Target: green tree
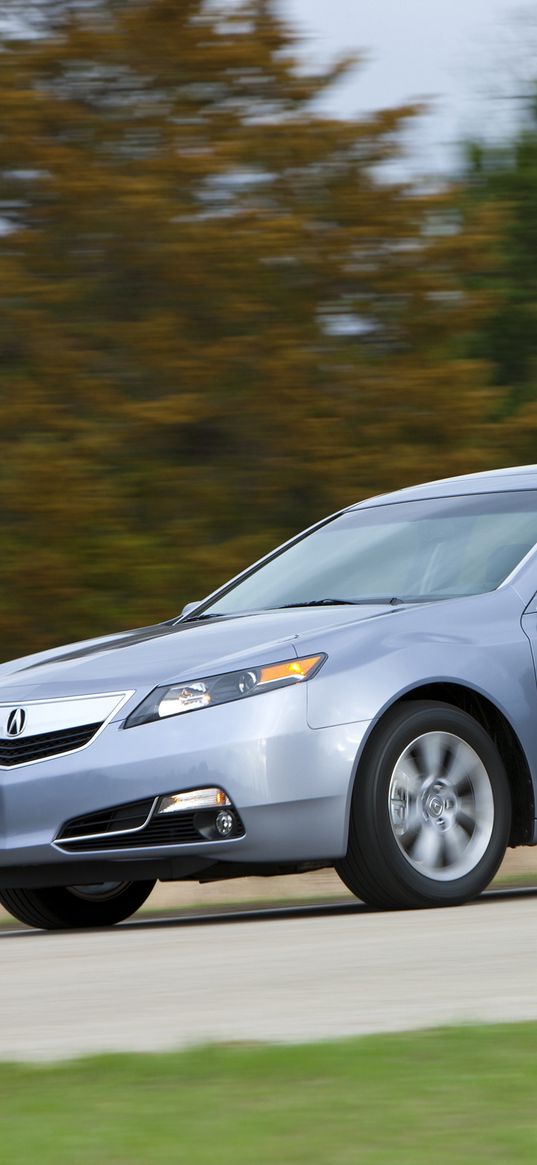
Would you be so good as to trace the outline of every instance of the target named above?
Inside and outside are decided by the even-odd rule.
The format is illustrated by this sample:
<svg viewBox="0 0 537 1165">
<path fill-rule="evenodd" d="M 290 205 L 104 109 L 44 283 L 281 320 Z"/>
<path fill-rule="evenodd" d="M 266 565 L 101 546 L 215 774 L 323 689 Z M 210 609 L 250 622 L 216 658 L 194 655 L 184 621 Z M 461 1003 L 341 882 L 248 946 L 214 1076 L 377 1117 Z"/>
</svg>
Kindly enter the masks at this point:
<svg viewBox="0 0 537 1165">
<path fill-rule="evenodd" d="M 489 252 L 489 262 L 477 264 L 471 275 L 472 290 L 486 296 L 491 309 L 469 338 L 469 357 L 489 361 L 492 381 L 499 390 L 498 406 L 495 417 L 496 443 L 500 459 L 513 465 L 537 462 L 537 99 L 519 99 L 520 116 L 510 138 L 501 144 L 474 142 L 466 147 L 467 161 L 462 184 L 463 219 L 474 218 L 477 209 L 494 224 L 494 242 Z"/>
<path fill-rule="evenodd" d="M 305 72 L 295 38 L 268 0 L 248 0 L 233 10 L 196 0 L 104 0 L 92 6 L 56 3 L 31 36 L 5 35 L 0 54 L 0 387 L 0 504 L 3 522 L 0 636 L 4 656 L 53 642 L 173 614 L 188 599 L 200 597 L 249 560 L 318 516 L 376 490 L 494 463 L 494 437 L 482 418 L 502 406 L 498 391 L 489 388 L 487 360 L 467 356 L 468 338 L 487 311 L 487 295 L 469 279 L 491 244 L 488 209 L 478 201 L 461 226 L 455 191 L 428 194 L 418 185 L 387 180 L 385 168 L 401 151 L 401 128 L 418 111 L 411 106 L 352 121 L 319 114 L 320 99 L 351 62 L 311 76 Z"/>
<path fill-rule="evenodd" d="M 510 406 L 514 408 L 534 393 L 537 366 L 537 99 L 523 125 L 516 130 L 512 140 L 501 146 L 487 146 L 477 142 L 468 148 L 468 162 L 465 178 L 465 201 L 472 209 L 477 202 L 495 209 L 498 226 L 495 260 L 492 266 L 478 273 L 479 283 L 494 295 L 495 307 L 476 337 L 475 348 L 479 355 L 485 354 L 492 363 L 494 379 L 498 384 L 511 386 Z"/>
</svg>

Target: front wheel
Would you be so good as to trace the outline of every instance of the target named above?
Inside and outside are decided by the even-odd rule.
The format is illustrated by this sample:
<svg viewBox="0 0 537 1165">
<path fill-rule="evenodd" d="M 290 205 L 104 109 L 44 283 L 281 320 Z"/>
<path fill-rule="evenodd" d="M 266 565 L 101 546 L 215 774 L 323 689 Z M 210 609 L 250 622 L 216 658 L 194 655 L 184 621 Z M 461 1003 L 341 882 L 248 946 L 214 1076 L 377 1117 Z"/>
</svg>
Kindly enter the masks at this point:
<svg viewBox="0 0 537 1165">
<path fill-rule="evenodd" d="M 109 926 L 122 921 L 136 912 L 145 901 L 155 885 L 154 881 L 137 882 L 114 882 L 66 887 L 49 887 L 41 889 L 0 889 L 0 904 L 16 918 L 31 927 L 50 930 Z"/>
<path fill-rule="evenodd" d="M 489 883 L 502 861 L 510 834 L 511 804 L 509 787 L 501 756 L 489 735 L 469 714 L 448 705 L 417 702 L 405 703 L 387 715 L 368 748 L 356 778 L 352 802 L 347 856 L 336 867 L 343 881 L 361 900 L 380 908 L 429 907 L 460 904 L 478 895 Z"/>
</svg>

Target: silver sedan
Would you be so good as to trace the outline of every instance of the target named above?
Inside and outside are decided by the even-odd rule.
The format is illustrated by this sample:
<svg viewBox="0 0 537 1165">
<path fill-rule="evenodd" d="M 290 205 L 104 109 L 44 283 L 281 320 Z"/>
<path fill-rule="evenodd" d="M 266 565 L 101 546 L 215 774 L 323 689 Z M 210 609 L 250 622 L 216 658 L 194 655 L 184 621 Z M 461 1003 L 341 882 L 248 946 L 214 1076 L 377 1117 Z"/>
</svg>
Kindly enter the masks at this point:
<svg viewBox="0 0 537 1165">
<path fill-rule="evenodd" d="M 333 865 L 354 894 L 379 909 L 459 904 L 480 893 L 495 874 L 507 847 L 536 843 L 537 691 L 534 654 L 537 636 L 537 466 L 426 484 L 351 506 L 292 539 L 213 594 L 164 624 L 71 645 L 4 664 L 0 669 L 0 902 L 24 923 L 47 928 L 111 924 L 139 908 L 157 879 L 208 881 L 244 875 L 294 873 Z"/>
</svg>

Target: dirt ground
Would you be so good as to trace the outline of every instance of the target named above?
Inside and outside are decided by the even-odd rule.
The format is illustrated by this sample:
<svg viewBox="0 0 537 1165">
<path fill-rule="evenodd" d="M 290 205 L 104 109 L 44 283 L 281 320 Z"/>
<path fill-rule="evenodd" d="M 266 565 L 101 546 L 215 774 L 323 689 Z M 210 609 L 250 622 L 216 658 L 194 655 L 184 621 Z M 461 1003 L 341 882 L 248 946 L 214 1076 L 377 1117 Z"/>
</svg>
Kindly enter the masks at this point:
<svg viewBox="0 0 537 1165">
<path fill-rule="evenodd" d="M 325 898 L 352 899 L 352 894 L 346 889 L 333 870 L 317 870 L 315 874 L 290 875 L 286 877 L 258 877 L 236 878 L 228 882 L 211 882 L 202 886 L 197 882 L 158 882 L 143 910 L 173 911 L 196 906 L 200 911 L 229 904 L 299 901 L 310 898 L 312 902 Z M 537 852 L 537 848 L 509 849 L 498 878 L 519 878 L 528 882 L 533 874 L 537 886 Z M 6 912 L 0 908 L 0 919 L 7 917 Z"/>
<path fill-rule="evenodd" d="M 145 906 L 154 909 L 172 909 L 185 906 L 198 905 L 202 908 L 209 905 L 244 902 L 314 899 L 328 897 L 353 898 L 333 870 L 322 870 L 311 874 L 269 878 L 246 878 L 211 884 L 181 883 L 158 884 Z M 511 878 L 517 876 L 525 879 L 533 874 L 537 885 L 537 848 L 524 848 L 509 850 L 498 876 Z"/>
<path fill-rule="evenodd" d="M 195 883 L 158 883 L 143 910 L 174 910 L 193 906 L 202 909 L 229 904 L 311 900 L 327 898 L 352 898 L 334 871 L 323 870 L 307 875 L 268 878 L 246 878 L 202 885 Z M 537 885 L 537 848 L 510 849 L 497 877 L 529 880 L 533 874 Z M 0 908 L 0 918 L 7 916 Z"/>
</svg>

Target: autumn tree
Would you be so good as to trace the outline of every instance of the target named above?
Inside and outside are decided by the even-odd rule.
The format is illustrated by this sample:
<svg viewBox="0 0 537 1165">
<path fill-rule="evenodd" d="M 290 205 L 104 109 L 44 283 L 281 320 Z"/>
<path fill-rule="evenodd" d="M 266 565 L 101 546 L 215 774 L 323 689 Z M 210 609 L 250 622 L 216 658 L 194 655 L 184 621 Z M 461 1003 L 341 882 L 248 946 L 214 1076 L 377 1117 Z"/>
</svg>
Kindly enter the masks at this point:
<svg viewBox="0 0 537 1165">
<path fill-rule="evenodd" d="M 467 338 L 489 311 L 488 295 L 470 277 L 494 234 L 487 208 L 478 203 L 462 223 L 455 194 L 388 178 L 385 166 L 399 156 L 402 126 L 418 112 L 412 106 L 347 121 L 322 115 L 322 95 L 353 63 L 341 61 L 322 73 L 308 73 L 295 36 L 268 0 L 245 0 L 237 8 L 194 0 L 107 0 L 91 5 L 72 2 L 34 8 L 32 28 L 5 29 L 0 54 L 0 500 L 3 534 L 0 622 L 3 657 L 44 644 L 172 615 L 187 599 L 200 597 L 241 566 L 317 516 L 379 489 L 482 467 L 495 460 L 484 419 L 500 406 L 498 390 L 489 388 L 487 359 L 468 355 Z M 0 3 L 0 31 L 9 15 L 14 6 Z"/>
</svg>

